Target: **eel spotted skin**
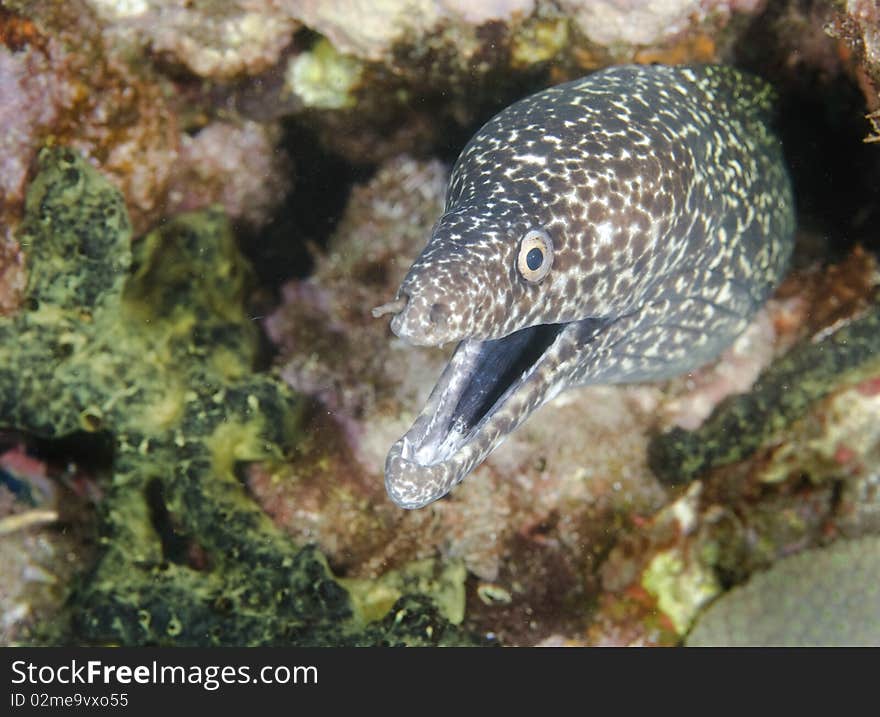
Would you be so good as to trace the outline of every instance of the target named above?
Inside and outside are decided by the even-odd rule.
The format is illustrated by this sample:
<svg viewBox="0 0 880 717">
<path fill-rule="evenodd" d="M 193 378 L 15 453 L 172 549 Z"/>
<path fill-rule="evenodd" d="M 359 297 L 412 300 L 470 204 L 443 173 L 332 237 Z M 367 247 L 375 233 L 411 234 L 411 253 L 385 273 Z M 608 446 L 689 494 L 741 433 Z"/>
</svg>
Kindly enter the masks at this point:
<svg viewBox="0 0 880 717">
<path fill-rule="evenodd" d="M 393 501 L 403 508 L 420 508 L 445 495 L 539 407 L 572 385 L 658 380 L 686 372 L 714 358 L 739 335 L 785 273 L 793 242 L 795 203 L 780 144 L 771 127 L 774 93 L 763 81 L 727 66 L 618 66 L 536 93 L 503 110 L 478 131 L 461 153 L 451 175 L 444 212 L 392 302 L 373 310 L 376 316 L 392 312 L 392 332 L 415 345 L 459 344 L 412 429 L 391 447 L 385 466 L 386 489 Z"/>
</svg>

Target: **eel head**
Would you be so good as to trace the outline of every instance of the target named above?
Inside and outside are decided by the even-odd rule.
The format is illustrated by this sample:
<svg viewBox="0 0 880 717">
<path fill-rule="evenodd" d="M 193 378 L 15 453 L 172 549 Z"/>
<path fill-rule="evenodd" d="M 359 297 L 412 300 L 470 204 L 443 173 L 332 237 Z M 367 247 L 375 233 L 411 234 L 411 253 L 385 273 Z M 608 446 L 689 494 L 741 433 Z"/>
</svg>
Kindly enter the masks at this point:
<svg viewBox="0 0 880 717">
<path fill-rule="evenodd" d="M 478 241 L 469 241 L 454 218 L 447 214 L 438 224 L 431 241 L 409 270 L 394 301 L 373 310 L 373 315 L 395 314 L 390 326 L 396 335 L 416 345 L 439 345 L 456 340 L 459 344 L 413 427 L 391 447 L 384 469 L 387 493 L 397 505 L 409 509 L 422 507 L 444 496 L 531 414 L 566 387 L 588 343 L 605 322 L 594 318 L 567 320 L 572 307 L 553 299 L 551 279 L 554 250 L 551 232 L 542 227 L 525 228 L 513 241 L 483 228 Z"/>
</svg>

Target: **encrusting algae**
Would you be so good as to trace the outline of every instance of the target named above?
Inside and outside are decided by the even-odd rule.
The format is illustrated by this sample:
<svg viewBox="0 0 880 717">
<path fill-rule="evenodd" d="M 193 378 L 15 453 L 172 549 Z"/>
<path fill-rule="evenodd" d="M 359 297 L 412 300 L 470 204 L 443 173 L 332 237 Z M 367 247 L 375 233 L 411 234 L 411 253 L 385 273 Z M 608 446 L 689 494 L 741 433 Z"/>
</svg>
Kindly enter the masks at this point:
<svg viewBox="0 0 880 717">
<path fill-rule="evenodd" d="M 84 433 L 103 435 L 112 446 L 112 475 L 98 513 L 102 554 L 92 570 L 77 583 L 68 600 L 69 616 L 43 628 L 45 642 L 139 645 L 372 644 L 467 644 L 473 640 L 450 625 L 424 595 L 401 596 L 382 623 L 365 624 L 357 619 L 348 592 L 334 579 L 322 555 L 311 547 L 297 548 L 276 528 L 247 495 L 235 473 L 240 461 L 279 460 L 293 447 L 301 403 L 272 375 L 251 373 L 258 343 L 255 325 L 241 308 L 248 271 L 222 213 L 211 209 L 174 218 L 130 248 L 131 228 L 121 195 L 88 164 L 67 148 L 42 151 L 38 173 L 28 192 L 25 218 L 18 235 L 30 258 L 30 280 L 24 310 L 0 324 L 1 424 L 48 438 Z"/>
<path fill-rule="evenodd" d="M 655 472 L 670 483 L 688 482 L 706 474 L 712 469 L 747 457 L 806 413 L 811 406 L 840 386 L 855 383 L 876 373 L 880 368 L 880 305 L 876 302 L 861 316 L 819 341 L 805 340 L 765 370 L 749 393 L 730 397 L 720 404 L 700 428 L 691 432 L 676 428 L 656 438 L 649 448 L 650 461 Z"/>
</svg>

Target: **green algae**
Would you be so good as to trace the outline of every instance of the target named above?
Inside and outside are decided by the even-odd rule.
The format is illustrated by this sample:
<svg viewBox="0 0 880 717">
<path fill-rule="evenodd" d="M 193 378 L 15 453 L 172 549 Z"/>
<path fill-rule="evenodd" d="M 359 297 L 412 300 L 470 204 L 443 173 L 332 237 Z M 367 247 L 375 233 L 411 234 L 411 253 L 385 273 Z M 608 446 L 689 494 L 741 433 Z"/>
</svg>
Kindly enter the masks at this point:
<svg viewBox="0 0 880 717">
<path fill-rule="evenodd" d="M 712 604 L 698 620 L 687 641 L 688 646 L 821 646 L 880 645 L 880 558 L 880 538 L 872 537 L 851 541 L 841 541 L 827 548 L 807 551 L 780 561 L 767 571 L 756 575 L 746 584 L 727 593 Z"/>
<path fill-rule="evenodd" d="M 653 439 L 648 450 L 649 463 L 656 474 L 668 483 L 674 484 L 690 482 L 718 467 L 745 459 L 805 414 L 814 403 L 841 386 L 871 375 L 880 368 L 880 304 L 875 301 L 867 313 L 819 341 L 803 341 L 763 372 L 750 393 L 731 397 L 720 404 L 699 429 L 692 431 L 676 428 Z"/>
<path fill-rule="evenodd" d="M 430 596 L 442 616 L 455 626 L 462 623 L 465 612 L 465 591 L 466 569 L 462 561 L 442 562 L 434 558 L 414 561 L 399 570 L 389 572 L 377 579 L 344 579 L 340 581 L 349 592 L 357 612 L 366 621 L 374 620 L 384 616 L 402 596 L 408 594 L 420 594 Z"/>
<path fill-rule="evenodd" d="M 512 38 L 511 57 L 512 64 L 516 67 L 525 68 L 554 59 L 558 56 L 568 47 L 570 40 L 570 32 L 568 20 L 561 18 L 541 18 L 525 24 Z"/>
<path fill-rule="evenodd" d="M 322 555 L 312 547 L 298 548 L 268 520 L 248 496 L 237 474 L 245 461 L 278 461 L 295 449 L 301 402 L 274 375 L 253 373 L 258 337 L 255 325 L 242 308 L 249 272 L 222 212 L 211 210 L 174 217 L 131 248 L 131 228 L 120 194 L 88 164 L 67 148 L 42 151 L 38 173 L 28 192 L 25 217 L 17 236 L 30 255 L 30 282 L 24 311 L 0 324 L 0 424 L 48 438 L 98 434 L 112 446 L 112 466 L 99 511 L 101 557 L 72 590 L 65 613 L 41 629 L 41 641 L 131 645 L 402 644 L 473 644 L 473 638 L 451 626 L 425 596 L 402 595 L 383 621 L 368 624 L 358 618 L 347 590 L 334 578 Z"/>
<path fill-rule="evenodd" d="M 310 51 L 298 55 L 289 65 L 286 78 L 289 89 L 301 99 L 306 107 L 321 109 L 349 109 L 355 106 L 357 100 L 352 93 L 360 80 L 363 70 L 362 63 L 353 57 L 339 53 L 328 40 L 321 38 Z"/>
<path fill-rule="evenodd" d="M 674 549 L 657 552 L 644 571 L 641 583 L 647 592 L 657 598 L 657 606 L 671 621 L 679 636 L 687 631 L 701 607 L 719 594 L 721 587 L 713 570 L 698 560 L 685 561 L 681 554 Z"/>
</svg>

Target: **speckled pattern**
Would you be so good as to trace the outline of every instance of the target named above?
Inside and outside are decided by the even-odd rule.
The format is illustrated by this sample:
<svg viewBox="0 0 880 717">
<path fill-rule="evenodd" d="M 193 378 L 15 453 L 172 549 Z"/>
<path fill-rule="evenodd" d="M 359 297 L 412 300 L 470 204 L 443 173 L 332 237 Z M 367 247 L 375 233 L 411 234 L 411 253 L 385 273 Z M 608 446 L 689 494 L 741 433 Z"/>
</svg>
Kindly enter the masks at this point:
<svg viewBox="0 0 880 717">
<path fill-rule="evenodd" d="M 429 242 L 404 279 L 395 301 L 376 312 L 396 312 L 390 327 L 398 336 L 420 346 L 461 342 L 423 412 L 409 432 L 391 448 L 386 464 L 386 486 L 393 501 L 406 508 L 420 507 L 444 495 L 536 409 L 569 385 L 654 380 L 679 374 L 712 359 L 740 333 L 784 273 L 791 250 L 794 225 L 792 192 L 779 143 L 769 127 L 774 92 L 764 82 L 724 66 L 621 66 L 539 92 L 507 108 L 489 122 L 469 141 L 453 169 L 446 206 Z M 552 268 L 541 281 L 529 281 L 517 268 L 523 237 L 531 230 L 544 230 L 552 246 Z M 520 355 L 501 388 L 485 384 L 495 356 Z M 481 411 L 461 416 L 473 391 L 489 395 Z M 531 328 L 546 324 L 556 325 L 547 331 Z"/>
</svg>

